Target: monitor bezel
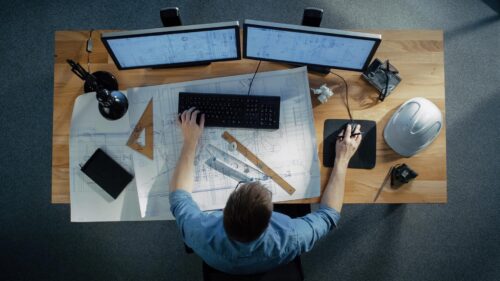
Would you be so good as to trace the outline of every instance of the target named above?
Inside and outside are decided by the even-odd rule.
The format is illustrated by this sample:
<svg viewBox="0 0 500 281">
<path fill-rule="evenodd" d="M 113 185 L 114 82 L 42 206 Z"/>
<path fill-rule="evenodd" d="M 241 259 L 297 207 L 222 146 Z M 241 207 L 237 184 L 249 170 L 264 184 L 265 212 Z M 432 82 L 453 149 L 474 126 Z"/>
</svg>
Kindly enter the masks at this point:
<svg viewBox="0 0 500 281">
<path fill-rule="evenodd" d="M 381 42 L 381 35 L 377 34 L 371 34 L 358 32 L 344 31 L 332 29 L 320 28 L 286 24 L 249 20 L 245 20 L 243 27 L 243 38 L 244 42 L 243 47 L 243 58 L 248 59 L 267 61 L 286 63 L 290 64 L 303 65 L 317 67 L 323 67 L 335 69 L 344 70 L 363 72 L 366 70 L 373 58 Z M 375 42 L 362 68 L 352 68 L 328 65 L 316 64 L 311 64 L 302 62 L 271 59 L 255 57 L 247 55 L 247 43 L 248 27 L 264 28 L 310 34 L 314 34 L 358 39 Z"/>
<path fill-rule="evenodd" d="M 184 26 L 161 28 L 114 32 L 101 34 L 101 40 L 107 51 L 110 56 L 119 70 L 141 69 L 146 68 L 166 68 L 175 67 L 194 66 L 213 62 L 237 60 L 241 60 L 241 50 L 240 27 L 238 21 L 231 22 L 210 24 Z M 228 29 L 233 29 L 236 40 L 237 57 L 220 59 L 184 62 L 176 63 L 158 64 L 127 67 L 122 66 L 116 57 L 111 47 L 108 43 L 108 40 L 154 36 L 160 35 L 206 31 L 221 30 L 225 30 Z"/>
</svg>

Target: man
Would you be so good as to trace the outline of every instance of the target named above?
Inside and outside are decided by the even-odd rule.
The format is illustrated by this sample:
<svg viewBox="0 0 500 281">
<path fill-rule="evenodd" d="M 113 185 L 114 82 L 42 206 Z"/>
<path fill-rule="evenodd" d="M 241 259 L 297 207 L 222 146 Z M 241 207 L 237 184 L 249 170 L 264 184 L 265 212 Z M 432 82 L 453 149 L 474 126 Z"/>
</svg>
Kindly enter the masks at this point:
<svg viewBox="0 0 500 281">
<path fill-rule="evenodd" d="M 192 108 L 181 114 L 180 121 L 184 142 L 180 157 L 170 183 L 170 198 L 171 210 L 176 219 L 185 243 L 190 247 L 209 265 L 221 271 L 233 274 L 248 274 L 264 272 L 291 261 L 297 256 L 312 249 L 313 245 L 337 225 L 343 203 L 345 179 L 348 162 L 361 142 L 361 135 L 351 136 L 352 128 L 347 125 L 345 138 L 339 137 L 336 146 L 336 157 L 334 167 L 322 197 L 319 209 L 303 217 L 292 219 L 285 215 L 272 211 L 271 193 L 258 182 L 239 184 L 229 198 L 225 210 L 208 213 L 201 212 L 191 196 L 194 180 L 194 162 L 196 146 L 204 128 L 204 115 L 201 115 L 199 126 L 196 122 L 199 111 Z M 360 129 L 359 124 L 354 133 L 359 133 Z"/>
</svg>

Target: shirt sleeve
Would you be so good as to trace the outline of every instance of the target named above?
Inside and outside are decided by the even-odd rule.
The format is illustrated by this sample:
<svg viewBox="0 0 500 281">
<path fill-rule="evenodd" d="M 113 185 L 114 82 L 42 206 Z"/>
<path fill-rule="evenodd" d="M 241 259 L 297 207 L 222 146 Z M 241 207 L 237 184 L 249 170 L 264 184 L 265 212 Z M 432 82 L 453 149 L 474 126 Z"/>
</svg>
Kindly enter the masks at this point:
<svg viewBox="0 0 500 281">
<path fill-rule="evenodd" d="M 291 220 L 296 230 L 298 243 L 301 253 L 310 251 L 318 240 L 324 236 L 337 225 L 341 214 L 334 209 L 322 204 L 321 203 L 319 209 L 305 216 Z"/>
<path fill-rule="evenodd" d="M 192 247 L 196 240 L 195 236 L 197 232 L 197 227 L 199 223 L 203 216 L 203 212 L 199 208 L 199 207 L 193 199 L 190 193 L 183 190 L 177 190 L 169 194 L 171 195 L 169 197 L 170 205 L 170 209 L 173 215 L 176 219 L 177 224 L 179 228 L 184 241 L 188 245 Z"/>
</svg>

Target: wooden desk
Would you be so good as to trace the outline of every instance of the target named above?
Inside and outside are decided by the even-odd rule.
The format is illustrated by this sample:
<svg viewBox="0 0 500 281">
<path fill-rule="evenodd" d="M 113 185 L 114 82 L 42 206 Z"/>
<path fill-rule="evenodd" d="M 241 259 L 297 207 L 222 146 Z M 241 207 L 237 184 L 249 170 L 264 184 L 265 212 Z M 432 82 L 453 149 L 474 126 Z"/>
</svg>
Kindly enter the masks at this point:
<svg viewBox="0 0 500 281">
<path fill-rule="evenodd" d="M 410 184 L 398 190 L 385 187 L 376 203 L 443 203 L 447 201 L 446 148 L 446 130 L 445 126 L 436 141 L 424 151 L 411 158 L 401 158 L 385 144 L 382 133 L 386 123 L 398 107 L 405 101 L 413 97 L 425 97 L 439 106 L 444 116 L 445 110 L 443 32 L 431 30 L 362 30 L 366 32 L 381 33 L 383 40 L 375 56 L 382 60 L 389 59 L 399 70 L 403 80 L 394 93 L 383 102 L 378 102 L 376 91 L 364 81 L 357 72 L 335 71 L 345 77 L 349 84 L 350 105 L 354 119 L 376 120 L 377 124 L 377 163 L 375 168 L 371 170 L 348 169 L 345 196 L 345 203 L 372 203 L 374 198 L 390 167 L 398 163 L 406 163 L 420 174 L 418 178 Z M 76 97 L 83 92 L 83 82 L 71 72 L 65 59 L 72 59 L 79 62 L 86 67 L 88 57 L 85 48 L 89 31 L 60 31 L 55 33 L 54 98 L 53 126 L 52 175 L 52 203 L 69 203 L 69 135 L 72 110 Z M 101 32 L 93 32 L 94 50 L 90 57 L 92 71 L 103 70 L 112 72 L 118 79 L 120 89 L 233 75 L 253 73 L 257 65 L 257 61 L 247 60 L 214 63 L 209 66 L 158 70 L 143 69 L 139 70 L 118 71 L 99 39 Z M 348 115 L 343 101 L 344 91 L 341 80 L 333 75 L 323 76 L 309 73 L 310 87 L 318 87 L 325 82 L 333 88 L 336 95 L 325 104 L 318 104 L 316 97 L 312 97 L 316 132 L 320 159 L 322 164 L 323 136 L 323 124 L 326 119 L 347 119 Z M 262 61 L 260 72 L 290 68 L 287 65 Z M 323 189 L 332 170 L 321 166 L 321 182 Z M 294 201 L 297 202 L 318 202 L 318 198 Z"/>
</svg>

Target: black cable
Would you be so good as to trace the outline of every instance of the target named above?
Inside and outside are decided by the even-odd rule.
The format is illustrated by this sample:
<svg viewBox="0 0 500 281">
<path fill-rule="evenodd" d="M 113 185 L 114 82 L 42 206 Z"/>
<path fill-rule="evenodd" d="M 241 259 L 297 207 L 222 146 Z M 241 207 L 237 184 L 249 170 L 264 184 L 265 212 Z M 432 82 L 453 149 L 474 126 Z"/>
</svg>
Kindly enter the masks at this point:
<svg viewBox="0 0 500 281">
<path fill-rule="evenodd" d="M 387 97 L 389 84 L 389 75 L 390 67 L 389 60 L 387 60 L 386 63 L 386 70 L 384 72 L 386 79 L 386 87 L 385 85 L 384 93 L 380 100 L 383 101 Z"/>
<path fill-rule="evenodd" d="M 353 120 L 349 105 L 348 92 L 348 85 L 346 81 L 341 75 L 337 74 L 332 71 L 330 71 L 330 73 L 335 75 L 342 79 L 344 83 L 346 91 L 345 97 L 346 101 L 346 105 L 350 121 L 353 122 Z"/>
<path fill-rule="evenodd" d="M 251 80 L 248 91 L 247 95 L 250 95 L 251 88 L 255 77 L 259 69 L 261 62 L 260 60 L 258 64 L 258 65 Z"/>
<path fill-rule="evenodd" d="M 386 97 L 388 92 L 389 82 L 389 76 L 388 71 L 384 71 L 386 79 L 386 83 L 383 95 L 380 98 L 381 102 L 382 100 L 383 102 Z"/>
</svg>

